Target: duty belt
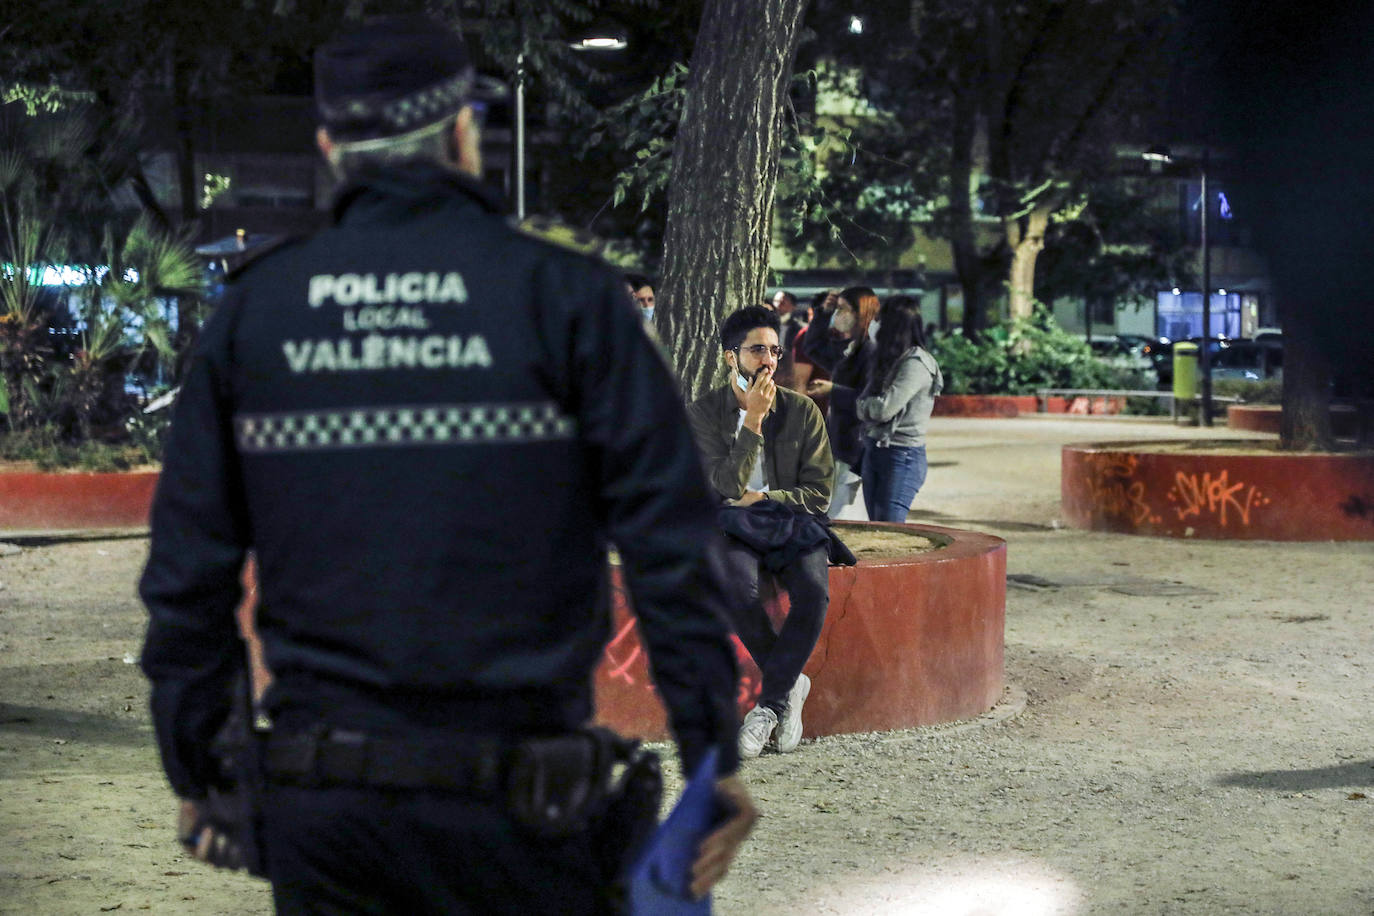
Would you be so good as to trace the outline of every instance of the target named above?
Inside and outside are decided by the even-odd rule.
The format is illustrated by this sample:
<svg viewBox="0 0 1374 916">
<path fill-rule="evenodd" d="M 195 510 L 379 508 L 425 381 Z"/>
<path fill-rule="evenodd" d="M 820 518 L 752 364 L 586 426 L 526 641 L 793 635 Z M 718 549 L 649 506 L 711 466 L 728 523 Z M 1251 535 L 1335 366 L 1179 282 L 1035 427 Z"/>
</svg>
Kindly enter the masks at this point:
<svg viewBox="0 0 1374 916">
<path fill-rule="evenodd" d="M 263 760 L 267 775 L 279 781 L 303 786 L 361 786 L 402 789 L 440 789 L 488 796 L 500 792 L 512 743 L 497 738 L 468 736 L 440 740 L 369 735 L 337 729 L 325 734 L 272 734 L 266 741 Z"/>
</svg>

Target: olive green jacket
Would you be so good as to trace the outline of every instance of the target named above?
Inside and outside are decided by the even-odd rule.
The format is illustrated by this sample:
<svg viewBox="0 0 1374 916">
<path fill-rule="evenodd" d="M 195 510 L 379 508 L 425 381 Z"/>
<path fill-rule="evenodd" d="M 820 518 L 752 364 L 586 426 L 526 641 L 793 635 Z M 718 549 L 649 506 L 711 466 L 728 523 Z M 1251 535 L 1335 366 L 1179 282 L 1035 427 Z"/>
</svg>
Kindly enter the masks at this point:
<svg viewBox="0 0 1374 916">
<path fill-rule="evenodd" d="M 812 399 L 779 386 L 772 410 L 763 420 L 761 436 L 739 425 L 739 405 L 730 387 L 722 386 L 707 393 L 687 407 L 690 423 L 710 484 L 724 500 L 743 497 L 757 455 L 762 447 L 769 499 L 823 516 L 830 504 L 834 464 L 824 419 Z"/>
</svg>

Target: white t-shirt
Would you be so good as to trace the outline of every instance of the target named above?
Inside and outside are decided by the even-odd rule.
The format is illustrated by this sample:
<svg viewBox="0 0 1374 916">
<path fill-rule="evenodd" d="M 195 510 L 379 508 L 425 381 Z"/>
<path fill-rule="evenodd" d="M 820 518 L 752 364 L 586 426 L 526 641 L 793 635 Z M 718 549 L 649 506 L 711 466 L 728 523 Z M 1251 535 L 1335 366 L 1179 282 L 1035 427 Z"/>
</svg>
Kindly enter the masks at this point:
<svg viewBox="0 0 1374 916">
<path fill-rule="evenodd" d="M 751 491 L 762 492 L 767 492 L 768 488 L 765 482 L 762 460 L 763 453 L 761 449 L 756 459 L 746 488 Z M 746 409 L 739 409 L 739 419 L 737 425 L 737 435 L 742 428 L 746 413 Z"/>
</svg>

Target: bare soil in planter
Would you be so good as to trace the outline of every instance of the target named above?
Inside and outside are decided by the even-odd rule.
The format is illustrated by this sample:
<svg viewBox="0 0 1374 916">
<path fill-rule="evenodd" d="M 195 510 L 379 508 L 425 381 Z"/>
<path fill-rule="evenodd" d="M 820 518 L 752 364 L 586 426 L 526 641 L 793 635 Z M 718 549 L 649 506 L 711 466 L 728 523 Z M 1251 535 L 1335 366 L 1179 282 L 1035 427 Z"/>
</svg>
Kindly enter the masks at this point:
<svg viewBox="0 0 1374 916">
<path fill-rule="evenodd" d="M 835 526 L 836 534 L 861 562 L 865 560 L 893 559 L 908 555 L 938 550 L 946 545 L 943 541 L 912 531 L 870 528 L 858 525 L 846 525 L 841 523 Z"/>
</svg>

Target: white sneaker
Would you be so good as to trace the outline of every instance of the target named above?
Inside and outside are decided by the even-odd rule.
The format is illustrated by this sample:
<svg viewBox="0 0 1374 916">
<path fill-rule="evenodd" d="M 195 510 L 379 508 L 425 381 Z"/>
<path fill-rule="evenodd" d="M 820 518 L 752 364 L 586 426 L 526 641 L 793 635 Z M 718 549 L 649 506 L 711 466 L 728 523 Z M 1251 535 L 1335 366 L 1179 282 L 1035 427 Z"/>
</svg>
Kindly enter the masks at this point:
<svg viewBox="0 0 1374 916">
<path fill-rule="evenodd" d="M 778 718 L 770 708 L 756 705 L 744 718 L 738 737 L 738 748 L 740 757 L 745 759 L 758 757 L 768 742 L 778 724 Z"/>
<path fill-rule="evenodd" d="M 802 737 L 803 725 L 801 716 L 802 708 L 811 688 L 811 680 L 804 674 L 800 674 L 788 696 L 788 705 L 781 721 L 777 737 L 777 748 L 779 752 L 785 753 L 796 749 Z"/>
</svg>

